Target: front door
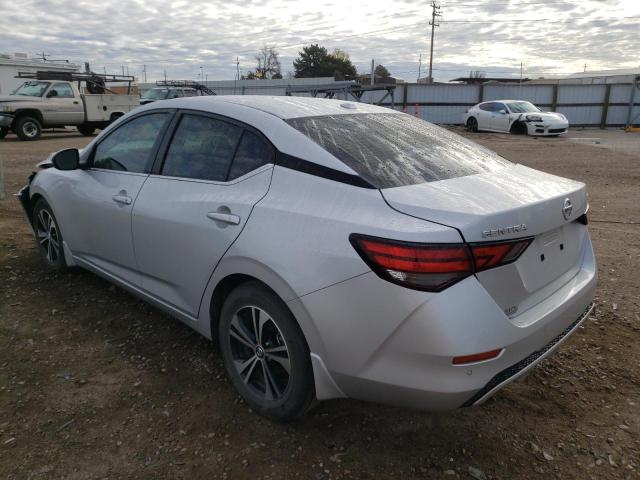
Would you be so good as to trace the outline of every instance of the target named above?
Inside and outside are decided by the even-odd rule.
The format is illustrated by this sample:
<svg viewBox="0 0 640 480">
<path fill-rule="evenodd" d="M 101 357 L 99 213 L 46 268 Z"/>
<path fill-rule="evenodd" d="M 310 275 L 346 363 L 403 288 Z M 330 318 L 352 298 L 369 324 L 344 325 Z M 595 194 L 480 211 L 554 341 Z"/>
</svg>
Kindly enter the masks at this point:
<svg viewBox="0 0 640 480">
<path fill-rule="evenodd" d="M 44 98 L 44 117 L 46 125 L 76 125 L 83 122 L 84 118 L 84 109 L 81 98 L 75 94 L 74 90 L 69 83 L 61 82 L 52 84 Z"/>
<path fill-rule="evenodd" d="M 207 114 L 185 113 L 181 117 L 159 173 L 150 176 L 143 186 L 133 209 L 133 236 L 137 262 L 141 273 L 143 289 L 187 315 L 196 317 L 204 290 L 215 267 L 224 254 L 241 232 L 254 206 L 267 192 L 271 178 L 274 149 L 258 132 Z"/>
<path fill-rule="evenodd" d="M 76 192 L 72 215 L 75 219 L 74 223 L 82 230 L 68 240 L 74 251 L 74 255 L 94 266 L 134 285 L 140 284 L 133 248 L 131 229 L 131 213 L 136 199 L 145 180 L 171 113 L 164 111 L 138 116 L 123 124 L 111 132 L 98 143 L 91 156 L 89 169 L 83 171 L 85 177 L 76 184 Z"/>
<path fill-rule="evenodd" d="M 493 105 L 491 117 L 492 130 L 495 130 L 503 132 L 508 132 L 510 123 L 510 118 L 506 107 L 504 103 L 495 102 Z"/>
</svg>

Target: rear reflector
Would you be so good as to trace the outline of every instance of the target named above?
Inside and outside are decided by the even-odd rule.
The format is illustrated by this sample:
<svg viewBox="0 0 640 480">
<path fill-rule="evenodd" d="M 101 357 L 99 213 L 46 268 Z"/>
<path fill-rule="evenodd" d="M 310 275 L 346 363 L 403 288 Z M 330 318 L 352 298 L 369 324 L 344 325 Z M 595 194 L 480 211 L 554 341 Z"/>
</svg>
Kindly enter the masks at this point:
<svg viewBox="0 0 640 480">
<path fill-rule="evenodd" d="M 361 257 L 377 275 L 386 280 L 413 289 L 438 292 L 471 275 L 476 272 L 503 265 L 515 261 L 530 243 L 531 239 L 523 239 L 505 242 L 493 242 L 478 244 L 432 244 L 405 242 L 352 234 L 349 239 Z"/>
<path fill-rule="evenodd" d="M 496 358 L 500 355 L 503 350 L 502 348 L 486 352 L 469 355 L 461 356 L 454 357 L 452 361 L 452 365 L 461 365 L 480 362 Z"/>
</svg>

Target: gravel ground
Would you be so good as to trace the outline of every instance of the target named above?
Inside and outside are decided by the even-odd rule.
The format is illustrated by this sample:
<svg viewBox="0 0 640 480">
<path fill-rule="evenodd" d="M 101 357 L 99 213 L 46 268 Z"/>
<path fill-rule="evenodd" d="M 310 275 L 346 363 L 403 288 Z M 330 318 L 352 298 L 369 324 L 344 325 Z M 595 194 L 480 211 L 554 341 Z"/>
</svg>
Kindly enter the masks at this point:
<svg viewBox="0 0 640 480">
<path fill-rule="evenodd" d="M 538 366 L 524 380 L 508 386 L 482 407 L 439 414 L 411 411 L 347 400 L 325 401 L 298 423 L 274 424 L 253 414 L 239 399 L 226 378 L 219 353 L 208 342 L 178 322 L 90 273 L 78 271 L 61 275 L 48 272 L 38 260 L 32 237 L 15 198 L 9 196 L 0 202 L 0 479 L 228 478 L 377 479 L 463 478 L 468 479 L 631 479 L 640 478 L 640 297 L 638 275 L 640 268 L 640 134 L 636 150 L 621 152 L 560 138 L 538 139 L 495 134 L 476 134 L 472 138 L 514 161 L 588 183 L 591 204 L 590 227 L 596 249 L 600 279 L 597 309 L 584 326 L 553 355 Z M 34 143 L 18 142 L 13 135 L 0 142 L 8 193 L 17 192 L 35 163 L 55 149 L 83 146 L 89 139 L 73 134 L 54 134 Z"/>
</svg>

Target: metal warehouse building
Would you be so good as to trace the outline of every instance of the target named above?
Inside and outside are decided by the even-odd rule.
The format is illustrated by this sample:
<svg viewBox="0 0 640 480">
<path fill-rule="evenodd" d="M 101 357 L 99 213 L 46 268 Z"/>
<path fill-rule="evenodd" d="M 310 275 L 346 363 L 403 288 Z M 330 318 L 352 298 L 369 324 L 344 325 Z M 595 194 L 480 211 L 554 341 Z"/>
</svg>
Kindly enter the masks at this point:
<svg viewBox="0 0 640 480">
<path fill-rule="evenodd" d="M 25 81 L 24 79 L 13 78 L 20 72 L 25 72 L 34 73 L 40 70 L 44 70 L 62 72 L 77 72 L 79 67 L 73 63 L 61 62 L 44 61 L 40 59 L 31 59 L 25 54 L 16 53 L 12 54 L 0 54 L 0 95 L 8 95 Z"/>
</svg>

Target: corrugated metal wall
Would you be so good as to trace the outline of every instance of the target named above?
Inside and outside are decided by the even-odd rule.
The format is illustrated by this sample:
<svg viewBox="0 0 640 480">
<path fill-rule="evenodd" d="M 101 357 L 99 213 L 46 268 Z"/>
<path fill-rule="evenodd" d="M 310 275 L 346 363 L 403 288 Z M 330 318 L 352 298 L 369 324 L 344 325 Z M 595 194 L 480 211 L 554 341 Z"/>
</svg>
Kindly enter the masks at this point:
<svg viewBox="0 0 640 480">
<path fill-rule="evenodd" d="M 588 85 L 579 84 L 511 85 L 475 85 L 453 84 L 449 85 L 437 84 L 432 85 L 422 84 L 402 84 L 397 86 L 395 93 L 395 108 L 420 117 L 433 123 L 460 124 L 465 110 L 481 101 L 508 99 L 517 99 L 528 100 L 545 110 L 562 112 L 569 120 L 571 125 L 601 125 L 608 87 L 610 89 L 607 112 L 603 125 L 614 126 L 627 124 L 632 88 L 632 84 Z M 632 119 L 640 114 L 640 89 L 636 88 L 634 106 L 631 115 Z M 390 102 L 384 100 L 383 105 L 390 106 Z"/>
<path fill-rule="evenodd" d="M 473 85 L 459 84 L 398 84 L 391 99 L 386 90 L 365 92 L 362 97 L 363 102 L 380 104 L 413 114 L 433 123 L 448 124 L 460 124 L 466 109 L 482 101 L 506 99 L 520 99 L 530 101 L 545 110 L 561 112 L 567 117 L 571 125 L 603 125 L 613 126 L 626 124 L 629 112 L 632 88 L 632 84 L 533 84 L 514 85 L 507 84 Z M 285 95 L 288 88 L 338 87 L 351 85 L 353 82 L 339 82 L 329 78 L 230 81 L 211 81 L 206 83 L 219 95 Z M 640 89 L 636 89 L 634 106 L 631 115 L 632 119 L 640 114 Z M 352 96 L 339 92 L 335 98 L 353 100 Z M 606 118 L 602 119 L 608 91 L 609 97 Z M 294 96 L 310 96 L 310 92 L 293 92 Z M 141 84 L 141 89 L 148 88 L 155 84 Z"/>
</svg>

